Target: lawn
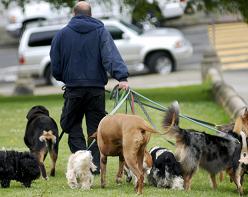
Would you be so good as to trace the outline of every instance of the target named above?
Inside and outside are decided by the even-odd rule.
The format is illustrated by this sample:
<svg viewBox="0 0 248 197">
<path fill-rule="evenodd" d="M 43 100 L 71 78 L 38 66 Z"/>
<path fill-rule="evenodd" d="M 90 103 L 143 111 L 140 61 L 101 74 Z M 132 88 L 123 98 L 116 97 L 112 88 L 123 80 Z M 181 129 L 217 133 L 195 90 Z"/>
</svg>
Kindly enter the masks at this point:
<svg viewBox="0 0 248 197">
<path fill-rule="evenodd" d="M 67 144 L 67 137 L 65 134 L 60 144 L 59 157 L 57 163 L 56 177 L 52 177 L 47 181 L 42 180 L 41 178 L 33 183 L 31 188 L 25 189 L 19 182 L 12 181 L 10 188 L 4 189 L 0 188 L 0 196 L 60 196 L 58 197 L 67 196 L 135 196 L 133 185 L 124 181 L 121 185 L 117 185 L 114 181 L 117 170 L 118 162 L 118 158 L 109 158 L 107 168 L 107 186 L 104 190 L 100 188 L 100 179 L 98 175 L 95 178 L 93 189 L 89 191 L 72 190 L 68 187 L 65 175 L 67 160 L 70 153 Z M 35 105 L 43 105 L 48 108 L 52 117 L 59 123 L 59 120 L 63 103 L 62 95 L 52 95 L 48 96 L 22 97 L 0 97 L 0 147 L 22 151 L 27 150 L 23 140 L 26 122 L 26 115 L 29 109 Z M 197 85 L 195 86 L 190 86 L 171 88 L 150 89 L 144 90 L 136 90 L 140 93 L 153 100 L 158 102 L 167 107 L 173 100 L 178 100 L 181 107 L 181 113 L 217 124 L 221 124 L 229 122 L 229 118 L 225 113 L 222 108 L 215 103 L 209 85 Z M 226 196 L 238 195 L 234 184 L 229 182 L 229 178 L 226 176 L 224 182 L 220 183 L 218 188 L 215 192 L 211 188 L 207 173 L 201 170 L 193 177 L 192 188 L 190 192 L 179 191 L 157 188 L 151 186 L 145 185 L 144 192 L 144 196 Z M 167 143 L 163 136 L 153 135 L 147 147 L 158 146 L 166 147 L 169 149 L 174 150 L 173 146 Z M 151 109 L 147 109 L 157 127 L 161 130 L 161 123 L 164 113 Z M 193 128 L 204 131 L 207 130 L 188 121 L 181 119 L 181 127 Z M 107 110 L 110 112 L 113 107 L 113 101 L 107 100 Z M 45 163 L 48 172 L 50 168 L 50 158 L 48 157 Z M 136 107 L 136 113 L 144 117 L 144 114 Z M 124 106 L 117 112 L 124 112 Z M 214 130 L 209 132 L 214 134 Z"/>
</svg>

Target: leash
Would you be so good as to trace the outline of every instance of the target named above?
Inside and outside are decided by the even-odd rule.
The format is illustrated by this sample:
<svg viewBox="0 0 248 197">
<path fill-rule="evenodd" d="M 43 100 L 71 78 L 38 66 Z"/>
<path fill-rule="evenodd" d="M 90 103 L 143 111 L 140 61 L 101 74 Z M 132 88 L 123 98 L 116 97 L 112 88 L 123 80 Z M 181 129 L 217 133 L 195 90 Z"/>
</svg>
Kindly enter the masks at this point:
<svg viewBox="0 0 248 197">
<path fill-rule="evenodd" d="M 203 127 L 207 128 L 216 132 L 222 135 L 223 133 L 223 132 L 213 127 L 213 126 L 217 127 L 215 126 L 217 125 L 203 121 L 193 118 L 190 117 L 182 114 L 179 114 L 179 118 L 180 117 L 190 121 Z M 155 108 L 158 109 L 161 111 L 166 111 L 164 112 L 168 111 L 168 108 L 158 103 L 153 101 L 133 90 L 131 90 L 131 92 L 137 95 L 147 101 L 148 101 L 153 104 L 159 107 Z"/>
<path fill-rule="evenodd" d="M 168 108 L 163 106 L 158 103 L 153 101 L 142 95 L 133 90 L 131 90 L 131 93 L 133 93 L 154 104 L 158 106 L 156 106 L 145 103 L 141 101 L 140 101 L 142 105 L 155 109 L 159 111 L 166 112 L 168 111 Z M 200 123 L 211 126 L 216 128 L 219 126 L 217 125 L 216 124 L 201 120 L 185 115 L 179 114 L 180 117 L 190 119 L 197 122 L 196 125 L 199 122 Z M 114 94 L 110 91 L 108 90 L 104 90 L 108 93 Z M 133 101 L 137 103 L 137 100 L 135 100 Z M 156 107 L 159 106 L 161 107 Z"/>
<path fill-rule="evenodd" d="M 120 99 L 121 100 L 116 102 L 118 103 L 114 108 L 109 114 L 109 115 L 113 115 L 121 106 L 127 99 L 131 91 L 129 88 L 127 91 L 123 91 L 123 92 L 120 98 Z M 96 139 L 93 139 L 91 143 L 86 150 L 89 150 L 96 141 Z"/>
<path fill-rule="evenodd" d="M 141 101 L 140 102 L 141 104 L 145 106 L 149 107 L 153 109 L 155 109 L 162 112 L 167 112 L 168 110 L 167 109 L 163 109 L 149 104 L 145 103 Z M 198 122 L 200 122 L 207 125 L 215 127 L 219 126 L 217 125 L 216 125 L 212 123 L 211 123 L 201 120 L 191 117 L 190 117 L 186 115 L 183 115 L 189 118 Z M 133 102 L 138 102 L 136 100 Z"/>
<path fill-rule="evenodd" d="M 167 112 L 168 108 L 156 102 L 129 88 L 128 90 L 122 92 L 121 96 L 119 96 L 119 92 L 118 85 L 116 85 L 113 89 L 112 91 L 106 90 L 105 91 L 110 94 L 110 100 L 114 98 L 115 100 L 114 108 L 110 113 L 110 115 L 112 115 L 120 108 L 122 104 L 126 101 L 126 114 L 127 112 L 127 102 L 129 102 L 130 107 L 133 114 L 135 114 L 134 105 L 134 103 L 137 103 L 141 109 L 152 126 L 156 129 L 156 127 L 154 123 L 153 123 L 144 106 L 146 106 L 163 112 Z M 180 114 L 179 113 L 179 117 L 183 118 L 196 124 L 206 128 L 222 135 L 223 135 L 223 132 L 217 129 L 217 125 L 201 120 L 185 115 L 181 114 Z M 139 97 L 153 104 L 153 105 L 145 103 L 141 101 L 140 101 Z M 94 139 L 88 147 L 87 150 L 94 144 L 96 140 Z M 64 131 L 63 130 L 59 137 L 59 141 L 60 141 L 64 133 Z M 170 144 L 175 145 L 174 143 L 166 139 Z"/>
</svg>

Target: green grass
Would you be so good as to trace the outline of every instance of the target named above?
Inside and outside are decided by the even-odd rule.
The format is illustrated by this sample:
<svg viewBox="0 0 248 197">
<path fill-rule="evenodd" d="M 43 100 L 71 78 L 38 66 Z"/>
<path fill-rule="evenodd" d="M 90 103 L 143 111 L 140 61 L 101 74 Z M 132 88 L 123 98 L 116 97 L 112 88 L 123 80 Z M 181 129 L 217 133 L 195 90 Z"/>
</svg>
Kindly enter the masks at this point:
<svg viewBox="0 0 248 197">
<path fill-rule="evenodd" d="M 33 183 L 31 188 L 25 189 L 19 182 L 11 181 L 11 187 L 6 189 L 0 188 L 0 196 L 53 196 L 135 196 L 133 184 L 129 184 L 124 181 L 121 185 L 116 185 L 115 181 L 115 175 L 117 171 L 118 163 L 118 158 L 109 158 L 107 168 L 107 186 L 104 190 L 100 188 L 100 179 L 98 175 L 95 178 L 93 189 L 89 191 L 72 190 L 68 187 L 65 175 L 67 160 L 70 154 L 67 142 L 67 135 L 64 135 L 60 145 L 59 154 L 57 165 L 56 177 L 50 178 L 47 182 L 41 179 L 37 180 Z M 0 97 L 0 147 L 4 147 L 7 149 L 13 149 L 22 151 L 27 150 L 23 140 L 26 123 L 26 114 L 31 107 L 38 104 L 46 106 L 49 110 L 52 117 L 59 123 L 59 120 L 63 103 L 62 95 L 53 95 L 49 96 L 38 96 L 34 97 L 30 96 L 20 97 Z M 181 108 L 181 113 L 218 124 L 228 123 L 229 118 L 225 113 L 222 108 L 215 103 L 210 89 L 208 85 L 198 85 L 196 86 L 189 86 L 173 88 L 167 88 L 140 90 L 138 92 L 153 100 L 167 107 L 174 100 L 178 100 Z M 178 191 L 163 189 L 145 185 L 144 192 L 144 196 L 229 196 L 238 195 L 235 189 L 235 185 L 230 182 L 226 175 L 224 182 L 220 183 L 218 188 L 215 192 L 211 189 L 207 173 L 199 169 L 197 174 L 193 177 L 192 188 L 191 192 Z M 153 135 L 149 143 L 148 148 L 156 145 L 165 147 L 174 150 L 174 147 L 166 142 L 161 136 Z M 161 130 L 161 123 L 164 113 L 151 109 L 147 109 L 157 127 Z M 194 128 L 200 130 L 207 130 L 203 128 L 185 120 L 181 119 L 181 126 L 185 128 Z M 107 110 L 110 112 L 113 107 L 113 101 L 107 101 Z M 50 158 L 48 157 L 45 163 L 48 172 L 50 168 Z M 143 113 L 139 110 L 137 105 L 136 113 L 144 117 Z M 123 106 L 118 112 L 125 112 Z"/>
</svg>

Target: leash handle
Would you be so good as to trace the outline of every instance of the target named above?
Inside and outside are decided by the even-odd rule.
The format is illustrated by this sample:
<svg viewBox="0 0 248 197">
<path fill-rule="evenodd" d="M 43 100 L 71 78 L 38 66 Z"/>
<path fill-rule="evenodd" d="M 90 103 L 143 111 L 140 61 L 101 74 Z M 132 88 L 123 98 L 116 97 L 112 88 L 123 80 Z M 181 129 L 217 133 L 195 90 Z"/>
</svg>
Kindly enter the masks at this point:
<svg viewBox="0 0 248 197">
<path fill-rule="evenodd" d="M 123 92 L 120 100 L 118 104 L 117 103 L 117 107 L 116 105 L 115 108 L 108 114 L 112 115 L 118 110 L 127 98 L 130 93 L 131 90 L 129 88 L 128 90 Z"/>
</svg>

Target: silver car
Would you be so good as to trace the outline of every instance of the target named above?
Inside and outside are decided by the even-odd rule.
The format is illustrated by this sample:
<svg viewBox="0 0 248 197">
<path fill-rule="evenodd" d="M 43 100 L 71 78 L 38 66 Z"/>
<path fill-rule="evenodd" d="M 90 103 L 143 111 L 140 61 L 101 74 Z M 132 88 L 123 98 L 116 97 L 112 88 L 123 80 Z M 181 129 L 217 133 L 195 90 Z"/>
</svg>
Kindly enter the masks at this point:
<svg viewBox="0 0 248 197">
<path fill-rule="evenodd" d="M 112 20 L 102 20 L 105 26 L 111 34 L 117 47 L 119 50 L 123 59 L 128 66 L 129 72 L 132 73 L 146 69 L 150 72 L 163 74 L 171 72 L 176 70 L 176 66 L 179 59 L 183 59 L 191 57 L 193 50 L 190 43 L 179 30 L 171 28 L 166 28 L 152 29 L 147 31 L 143 31 L 135 26 L 120 20 L 110 19 Z M 34 27 L 26 30 L 21 38 L 18 52 L 19 56 L 20 72 L 29 72 L 31 76 L 45 79 L 47 84 L 51 84 L 52 80 L 50 68 L 51 67 L 49 54 L 51 42 L 53 37 L 64 25 L 48 26 Z"/>
</svg>

